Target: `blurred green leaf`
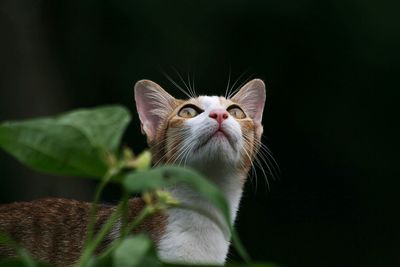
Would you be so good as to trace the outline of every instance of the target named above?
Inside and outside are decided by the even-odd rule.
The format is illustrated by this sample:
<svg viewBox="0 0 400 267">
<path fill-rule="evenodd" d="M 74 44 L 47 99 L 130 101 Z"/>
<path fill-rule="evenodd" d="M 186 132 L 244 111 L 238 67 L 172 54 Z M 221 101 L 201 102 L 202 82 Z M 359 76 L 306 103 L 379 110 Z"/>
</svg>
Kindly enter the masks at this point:
<svg viewBox="0 0 400 267">
<path fill-rule="evenodd" d="M 15 251 L 19 257 L 17 262 L 7 263 L 0 262 L 0 266 L 8 266 L 7 264 L 11 264 L 10 266 L 15 266 L 16 263 L 18 267 L 19 266 L 23 266 L 34 267 L 38 266 L 38 263 L 34 260 L 26 249 L 22 247 L 6 234 L 2 233 L 0 233 L 0 245 L 9 247 Z"/>
<path fill-rule="evenodd" d="M 65 125 L 69 125 L 75 127 L 85 134 L 85 135 L 93 146 L 103 148 L 109 151 L 114 152 L 118 149 L 121 138 L 125 130 L 131 119 L 131 116 L 129 112 L 125 107 L 118 105 L 113 105 L 111 106 L 105 106 L 97 108 L 76 110 L 57 117 L 57 123 Z"/>
<path fill-rule="evenodd" d="M 0 267 L 25 267 L 26 265 L 19 259 L 14 258 L 12 259 L 7 259 L 0 261 Z"/>
<path fill-rule="evenodd" d="M 139 154 L 138 156 L 135 160 L 135 164 L 136 170 L 145 170 L 150 168 L 151 166 L 151 162 L 152 156 L 150 152 L 151 151 L 146 150 Z"/>
<path fill-rule="evenodd" d="M 146 256 L 150 251 L 152 246 L 152 242 L 145 234 L 140 234 L 133 237 L 128 237 L 118 246 L 114 252 L 113 257 L 113 267 L 122 267 L 149 266 L 149 264 L 143 265 L 143 261 L 146 257 Z"/>
<path fill-rule="evenodd" d="M 108 170 L 103 158 L 106 152 L 113 151 L 117 148 L 124 130 L 130 120 L 130 114 L 124 107 L 118 106 L 108 106 L 93 109 L 83 109 L 63 114 L 53 118 L 43 118 L 12 122 L 5 122 L 0 125 L 0 147 L 18 159 L 18 160 L 36 170 L 54 174 L 77 176 L 100 177 Z"/>
<path fill-rule="evenodd" d="M 174 166 L 163 166 L 146 171 L 129 172 L 123 181 L 124 187 L 131 193 L 136 193 L 144 191 L 149 191 L 180 183 L 188 184 L 190 186 L 217 207 L 222 213 L 228 225 L 230 225 L 230 217 L 229 208 L 225 198 L 215 185 L 214 185 L 201 175 L 190 168 L 185 168 Z"/>
<path fill-rule="evenodd" d="M 38 265 L 38 263 L 33 259 L 29 253 L 25 248 L 19 247 L 17 250 L 20 258 L 21 260 L 21 262 L 23 262 L 25 266 L 30 267 L 37 267 Z"/>
<path fill-rule="evenodd" d="M 10 259 L 5 259 L 0 261 L 0 267 L 27 267 L 32 266 L 27 264 L 26 263 L 23 259 L 19 258 L 8 258 Z M 51 266 L 46 264 L 40 263 L 35 263 L 34 267 L 51 267 Z"/>
<path fill-rule="evenodd" d="M 7 234 L 0 232 L 0 244 L 8 245 L 10 246 L 14 246 L 15 244 L 15 243 Z"/>
<path fill-rule="evenodd" d="M 126 189 L 131 193 L 140 193 L 143 191 L 151 191 L 168 185 L 167 181 L 164 179 L 162 171 L 157 168 L 145 171 L 135 171 L 129 172 L 126 176 L 122 177 L 123 184 Z"/>
</svg>

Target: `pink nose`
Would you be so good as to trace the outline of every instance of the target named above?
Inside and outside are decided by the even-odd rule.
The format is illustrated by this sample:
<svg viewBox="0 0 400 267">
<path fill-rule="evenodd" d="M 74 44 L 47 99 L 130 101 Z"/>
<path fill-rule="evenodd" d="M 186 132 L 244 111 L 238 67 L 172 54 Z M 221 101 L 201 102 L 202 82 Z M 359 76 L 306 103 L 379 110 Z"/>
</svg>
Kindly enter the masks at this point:
<svg viewBox="0 0 400 267">
<path fill-rule="evenodd" d="M 223 121 L 227 119 L 229 115 L 227 111 L 223 109 L 215 109 L 210 112 L 209 117 L 214 119 L 220 124 L 222 124 Z"/>
</svg>

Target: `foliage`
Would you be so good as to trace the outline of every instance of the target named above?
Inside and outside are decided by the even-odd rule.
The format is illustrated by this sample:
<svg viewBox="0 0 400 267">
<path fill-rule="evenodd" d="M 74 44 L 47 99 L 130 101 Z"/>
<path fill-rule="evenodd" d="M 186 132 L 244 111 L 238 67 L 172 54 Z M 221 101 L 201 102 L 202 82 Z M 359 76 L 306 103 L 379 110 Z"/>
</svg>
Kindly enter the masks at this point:
<svg viewBox="0 0 400 267">
<path fill-rule="evenodd" d="M 126 127 L 130 120 L 130 113 L 122 106 L 108 106 L 93 109 L 83 109 L 63 114 L 59 116 L 14 122 L 5 122 L 0 125 L 0 147 L 15 157 L 22 163 L 36 170 L 53 174 L 95 178 L 100 181 L 93 203 L 88 236 L 82 256 L 76 266 L 84 267 L 91 266 L 108 266 L 121 267 L 174 265 L 166 265 L 158 260 L 151 240 L 145 234 L 131 235 L 133 229 L 139 225 L 145 218 L 156 212 L 173 207 L 178 208 L 193 208 L 184 206 L 161 188 L 177 183 L 186 183 L 219 208 L 225 221 L 221 222 L 216 218 L 209 217 L 223 229 L 227 229 L 233 236 L 234 245 L 245 261 L 249 263 L 248 257 L 235 233 L 231 227 L 227 202 L 215 186 L 199 174 L 190 169 L 171 166 L 167 166 L 149 169 L 151 162 L 151 154 L 146 151 L 136 157 L 129 148 L 119 149 L 121 138 Z M 94 252 L 117 219 L 127 214 L 128 193 L 141 193 L 146 205 L 139 215 L 121 230 L 122 236 L 100 255 L 94 257 Z M 115 211 L 95 236 L 93 229 L 97 203 L 104 188 L 111 181 L 119 183 L 125 192 Z M 0 262 L 0 266 L 45 266 L 32 259 L 27 251 L 5 236 L 0 236 L 0 243 L 7 244 L 13 247 L 18 252 L 19 258 Z M 206 211 L 194 210 L 206 216 L 210 216 Z M 271 265 L 256 265 L 261 266 L 273 266 Z"/>
<path fill-rule="evenodd" d="M 110 152 L 115 152 L 117 149 L 124 130 L 130 120 L 129 112 L 125 108 L 118 106 L 108 106 L 95 109 L 80 110 L 67 113 L 63 115 L 52 118 L 46 118 L 34 119 L 17 122 L 5 122 L 0 125 L 0 146 L 23 163 L 38 171 L 62 175 L 98 177 L 102 177 L 108 169 L 105 160 L 104 162 L 105 153 Z"/>
</svg>

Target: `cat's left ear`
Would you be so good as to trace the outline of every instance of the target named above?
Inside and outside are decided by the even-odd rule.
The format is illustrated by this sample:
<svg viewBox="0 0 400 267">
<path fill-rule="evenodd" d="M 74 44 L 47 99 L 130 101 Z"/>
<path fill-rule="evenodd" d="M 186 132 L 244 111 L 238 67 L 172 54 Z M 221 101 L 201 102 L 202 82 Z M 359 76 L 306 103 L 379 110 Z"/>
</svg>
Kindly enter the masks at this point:
<svg viewBox="0 0 400 267">
<path fill-rule="evenodd" d="M 244 85 L 231 99 L 235 102 L 239 103 L 243 107 L 246 112 L 253 120 L 257 124 L 261 124 L 264 107 L 266 98 L 265 85 L 263 81 L 259 79 L 253 79 Z"/>
<path fill-rule="evenodd" d="M 135 84 L 134 91 L 135 100 L 137 109 L 142 126 L 142 130 L 147 136 L 150 141 L 153 141 L 157 133 L 160 129 L 164 122 L 173 110 L 176 102 L 175 98 L 169 94 L 157 84 L 149 80 L 140 80 Z"/>
</svg>

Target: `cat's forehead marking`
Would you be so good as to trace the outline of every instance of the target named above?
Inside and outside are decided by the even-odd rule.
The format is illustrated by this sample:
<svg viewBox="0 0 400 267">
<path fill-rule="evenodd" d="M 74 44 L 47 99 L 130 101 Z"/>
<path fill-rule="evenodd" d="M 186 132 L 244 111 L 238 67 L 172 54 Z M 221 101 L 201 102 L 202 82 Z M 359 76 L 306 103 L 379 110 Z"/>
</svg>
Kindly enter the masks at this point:
<svg viewBox="0 0 400 267">
<path fill-rule="evenodd" d="M 231 101 L 224 98 L 225 97 L 211 96 L 200 96 L 198 99 L 204 109 L 217 108 L 225 108 L 229 105 Z"/>
</svg>

